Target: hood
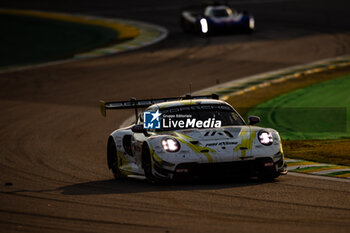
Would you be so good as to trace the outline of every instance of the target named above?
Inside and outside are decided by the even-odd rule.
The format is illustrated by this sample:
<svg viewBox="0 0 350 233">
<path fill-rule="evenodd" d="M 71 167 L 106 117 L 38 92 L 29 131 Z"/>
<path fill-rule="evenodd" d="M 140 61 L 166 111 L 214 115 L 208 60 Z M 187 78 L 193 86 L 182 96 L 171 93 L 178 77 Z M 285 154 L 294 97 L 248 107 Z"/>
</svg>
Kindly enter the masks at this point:
<svg viewBox="0 0 350 233">
<path fill-rule="evenodd" d="M 263 129 L 271 132 L 275 134 L 273 129 L 267 129 L 259 127 L 253 126 L 241 125 L 243 126 L 230 126 L 218 128 L 196 129 L 191 129 L 177 130 L 169 132 L 158 132 L 156 137 L 163 136 L 170 136 L 174 137 L 180 141 L 198 145 L 211 147 L 212 146 L 218 146 L 228 144 L 228 145 L 235 144 L 243 142 L 250 144 L 255 140 L 259 131 Z M 273 137 L 278 141 L 278 133 Z"/>
<path fill-rule="evenodd" d="M 250 126 L 238 126 L 232 127 L 233 126 L 229 127 L 214 128 L 204 129 L 188 129 L 175 131 L 173 136 L 178 137 L 185 137 L 185 139 L 192 141 L 210 141 L 221 140 L 219 141 L 227 140 L 231 140 L 237 138 L 241 131 L 244 130 L 249 130 Z"/>
<path fill-rule="evenodd" d="M 177 130 L 169 132 L 158 132 L 152 140 L 156 146 L 153 148 L 160 148 L 160 141 L 164 137 L 173 137 L 178 140 L 181 145 L 179 153 L 181 159 L 186 158 L 182 156 L 190 156 L 194 151 L 197 156 L 202 156 L 203 161 L 216 162 L 236 161 L 244 159 L 253 159 L 257 156 L 276 154 L 280 149 L 279 138 L 278 133 L 272 129 L 267 129 L 259 127 L 243 125 L 244 126 L 230 126 L 218 128 L 198 129 L 191 129 Z M 273 133 L 274 140 L 275 142 L 270 146 L 263 146 L 259 141 L 257 137 L 259 130 L 265 130 Z M 196 162 L 198 159 L 196 156 L 195 158 Z"/>
</svg>

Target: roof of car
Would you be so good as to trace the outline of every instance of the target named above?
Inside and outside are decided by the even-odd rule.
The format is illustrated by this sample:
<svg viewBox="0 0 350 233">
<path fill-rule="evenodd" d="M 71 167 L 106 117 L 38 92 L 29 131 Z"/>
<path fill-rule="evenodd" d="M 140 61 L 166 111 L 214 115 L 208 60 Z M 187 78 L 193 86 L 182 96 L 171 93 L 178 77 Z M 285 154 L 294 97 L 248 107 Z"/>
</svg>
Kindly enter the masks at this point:
<svg viewBox="0 0 350 233">
<path fill-rule="evenodd" d="M 208 6 L 207 7 L 207 8 L 216 9 L 228 9 L 229 7 L 225 5 L 210 5 Z"/>
<path fill-rule="evenodd" d="M 179 106 L 192 105 L 211 104 L 222 104 L 229 105 L 225 102 L 220 100 L 210 99 L 191 99 L 189 100 L 182 100 L 166 102 L 161 103 L 152 105 L 148 108 L 155 109 L 159 109 L 175 107 Z"/>
</svg>

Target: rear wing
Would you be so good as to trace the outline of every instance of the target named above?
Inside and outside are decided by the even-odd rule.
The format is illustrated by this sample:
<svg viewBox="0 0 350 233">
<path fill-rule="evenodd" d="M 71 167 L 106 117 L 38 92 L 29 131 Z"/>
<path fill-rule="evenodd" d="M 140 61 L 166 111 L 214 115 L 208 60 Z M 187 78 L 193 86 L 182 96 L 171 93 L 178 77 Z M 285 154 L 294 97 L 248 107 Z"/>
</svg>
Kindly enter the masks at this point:
<svg viewBox="0 0 350 233">
<path fill-rule="evenodd" d="M 106 110 L 110 110 L 129 109 L 135 109 L 136 119 L 138 115 L 137 110 L 139 108 L 146 108 L 154 104 L 162 103 L 165 102 L 181 100 L 196 99 L 219 99 L 219 96 L 216 94 L 211 94 L 213 95 L 209 95 L 195 96 L 187 95 L 183 97 L 172 97 L 168 98 L 150 99 L 136 100 L 135 98 L 131 98 L 130 101 L 117 101 L 105 102 L 101 100 L 100 103 L 100 109 L 102 116 L 106 117 Z"/>
</svg>

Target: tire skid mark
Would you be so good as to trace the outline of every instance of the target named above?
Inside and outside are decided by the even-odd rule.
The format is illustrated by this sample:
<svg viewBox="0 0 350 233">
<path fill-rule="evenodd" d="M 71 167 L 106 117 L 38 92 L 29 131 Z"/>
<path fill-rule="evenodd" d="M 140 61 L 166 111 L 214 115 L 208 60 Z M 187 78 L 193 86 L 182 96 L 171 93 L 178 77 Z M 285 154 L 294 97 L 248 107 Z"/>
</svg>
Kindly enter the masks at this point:
<svg viewBox="0 0 350 233">
<path fill-rule="evenodd" d="M 7 166 L 8 165 L 0 164 L 0 168 L 2 166 L 4 168 L 15 171 L 15 173 L 18 177 L 18 174 L 22 174 L 23 173 L 27 175 L 32 176 L 39 178 L 43 178 L 42 179 L 56 182 L 58 185 L 58 183 L 65 184 L 72 184 L 74 183 L 63 180 L 57 179 L 50 177 L 41 175 L 34 173 L 28 172 L 21 169 L 16 168 Z M 28 176 L 26 176 L 22 178 L 28 178 Z M 32 180 L 35 181 L 37 182 L 37 180 Z"/>
<path fill-rule="evenodd" d="M 254 222 L 261 221 L 261 222 L 265 221 L 260 218 L 261 217 L 252 216 L 237 214 L 229 214 L 225 213 L 224 215 L 220 212 L 212 212 L 194 209 L 185 204 L 183 200 L 178 200 L 175 198 L 169 198 L 169 204 L 171 204 L 177 208 L 186 212 L 188 212 L 194 215 L 200 216 L 208 219 L 209 220 L 217 220 L 227 222 L 240 222 L 244 219 L 246 221 L 250 220 L 248 221 Z"/>
<path fill-rule="evenodd" d="M 51 171 L 53 171 L 57 173 L 65 176 L 69 178 L 74 178 L 80 182 L 89 181 L 89 179 L 78 177 L 80 176 L 73 176 L 72 173 L 62 171 L 55 166 L 53 166 L 46 162 L 42 160 L 37 161 L 39 162 L 38 165 L 44 165 L 41 167 L 45 167 L 47 168 Z M 90 174 L 94 174 L 94 177 L 103 178 L 104 176 L 102 173 L 98 173 L 93 170 L 89 170 L 83 167 L 77 166 L 71 163 L 65 165 L 65 169 L 67 169 L 67 165 L 69 165 L 71 170 L 77 171 L 81 171 Z"/>
<path fill-rule="evenodd" d="M 309 204 L 301 203 L 290 202 L 273 200 L 269 199 L 263 199 L 252 197 L 243 196 L 239 195 L 232 195 L 220 193 L 216 193 L 201 191 L 190 191 L 195 193 L 196 192 L 208 194 L 213 194 L 219 196 L 233 198 L 249 200 L 253 201 L 273 203 L 278 204 L 289 205 L 305 207 L 318 208 L 322 209 L 337 210 L 345 211 L 350 212 L 350 208 L 341 207 L 325 206 Z M 350 226 L 350 221 L 349 224 Z"/>
<path fill-rule="evenodd" d="M 168 229 L 170 228 L 166 227 L 151 225 L 144 224 L 132 223 L 114 221 L 100 220 L 88 219 L 84 218 L 68 217 L 49 215 L 36 213 L 32 213 L 20 211 L 7 210 L 1 209 L 0 210 L 1 213 L 19 215 L 29 216 L 41 218 L 55 219 L 67 221 L 77 221 L 83 223 L 94 223 L 110 225 L 116 225 L 127 226 L 144 228 L 163 229 Z"/>
<path fill-rule="evenodd" d="M 133 209 L 133 206 L 137 205 L 138 206 L 144 206 L 148 212 L 153 211 L 157 211 L 158 214 L 165 210 L 168 211 L 173 211 L 173 209 L 168 207 L 169 206 L 165 204 L 161 204 L 160 200 L 168 200 L 168 197 L 163 197 L 160 195 L 156 197 L 152 196 L 148 194 L 136 194 L 142 200 L 133 200 L 133 204 L 131 204 L 124 199 L 119 197 L 127 197 L 125 196 L 114 196 L 110 198 L 106 198 L 103 200 L 108 200 L 112 205 L 117 202 L 118 203 L 123 203 L 125 209 Z M 63 191 L 64 193 L 65 187 L 50 189 L 42 190 L 26 190 L 4 191 L 0 191 L 0 193 L 22 197 L 28 197 L 36 199 L 49 200 L 55 201 L 63 203 L 80 204 L 89 206 L 91 204 L 79 202 L 75 202 L 71 200 L 63 199 L 58 199 L 46 197 L 42 197 L 28 194 L 31 193 L 41 193 L 49 195 L 55 195 L 58 197 L 60 196 L 58 194 L 50 193 L 48 192 Z M 89 185 L 85 185 L 80 189 L 85 192 L 87 186 L 91 192 L 91 190 L 99 190 L 99 192 L 103 193 L 118 194 L 119 189 L 115 188 L 108 188 L 101 186 Z M 147 202 L 148 200 L 152 201 L 157 200 L 157 208 L 153 202 Z M 100 205 L 92 205 L 94 206 L 99 206 L 108 208 L 108 206 Z M 66 195 L 70 195 L 74 196 L 76 194 L 64 194 Z M 75 189 L 75 192 L 79 193 L 79 190 Z M 114 206 L 119 208 L 121 206 Z"/>
<path fill-rule="evenodd" d="M 209 220 L 228 222 L 243 222 L 241 221 L 253 223 L 278 224 L 283 223 L 287 225 L 294 223 L 299 224 L 301 223 L 307 225 L 315 225 L 315 219 L 309 219 L 311 220 L 304 219 L 282 218 L 284 219 L 272 217 L 254 216 L 247 214 L 239 214 L 225 213 L 217 211 L 206 211 L 194 209 L 192 206 L 185 205 L 183 200 L 178 200 L 175 198 L 173 198 L 170 203 L 178 207 L 183 210 L 191 213 L 195 215 L 201 216 L 206 218 Z M 327 225 L 331 224 L 337 227 L 339 223 L 344 224 L 344 222 L 324 222 L 321 218 L 317 224 L 322 224 Z M 212 194 L 214 193 L 201 192 L 199 193 Z M 348 220 L 345 217 L 344 220 Z M 344 225 L 350 225 L 349 223 Z M 237 197 L 240 198 L 241 196 Z M 293 205 L 292 203 L 289 204 Z M 230 197 L 232 196 L 227 196 Z M 263 201 L 265 200 L 260 200 Z"/>
<path fill-rule="evenodd" d="M 69 200 L 65 199 L 61 199 L 46 197 L 42 197 L 26 194 L 22 192 L 27 192 L 29 193 L 33 191 L 21 190 L 23 191 L 17 192 L 19 191 L 8 192 L 0 191 L 1 194 L 18 196 L 21 197 L 41 200 L 58 202 L 62 203 L 71 204 L 76 204 L 84 206 L 95 207 L 110 209 L 114 210 L 117 208 L 118 210 L 122 210 L 128 212 L 136 212 L 151 213 L 160 214 L 164 213 L 164 210 L 180 216 L 186 216 L 189 214 L 183 213 L 177 213 L 173 210 L 175 209 L 165 207 L 165 206 L 160 208 L 154 209 L 154 206 L 151 207 L 153 208 L 145 207 L 142 209 L 138 208 L 134 208 L 135 206 L 136 205 L 127 204 L 124 200 L 120 200 L 120 202 L 116 202 L 115 197 L 113 200 L 113 204 L 117 203 L 119 204 L 123 203 L 125 205 L 107 205 L 91 203 L 87 203 L 76 201 Z M 53 189 L 51 190 L 45 190 L 40 192 L 55 191 L 59 190 L 57 189 Z"/>
<path fill-rule="evenodd" d="M 23 228 L 26 227 L 36 228 L 40 228 L 40 230 L 44 229 L 49 230 L 58 230 L 61 232 L 65 231 L 69 232 L 86 233 L 91 233 L 91 231 L 85 231 L 80 229 L 78 230 L 73 230 L 68 228 L 64 228 L 60 226 L 57 226 L 57 225 L 53 227 L 47 226 L 41 225 L 43 224 L 37 225 L 26 223 L 20 222 L 22 223 L 17 223 L 13 222 L 0 220 L 0 224 L 12 225 L 16 225 L 18 230 L 21 231 L 23 231 Z"/>
<path fill-rule="evenodd" d="M 309 186 L 299 185 L 294 184 L 282 183 L 278 183 L 278 185 L 289 186 L 294 188 L 298 187 L 296 188 L 301 188 L 308 189 L 312 191 L 316 189 L 314 188 Z M 332 189 L 333 192 L 342 193 L 350 195 L 350 191 L 340 190 L 336 190 Z M 317 190 L 328 191 L 329 191 L 329 189 L 318 187 Z"/>
<path fill-rule="evenodd" d="M 186 47 L 183 51 L 178 54 L 163 60 L 164 61 L 159 62 L 159 65 L 166 64 L 177 61 L 181 61 L 185 60 L 183 59 L 184 57 L 187 58 L 197 53 L 210 44 L 210 39 L 208 38 L 204 38 L 200 45 L 198 45 L 198 43 L 193 42 L 193 45 Z M 197 40 L 197 38 L 196 38 L 192 40 Z"/>
</svg>

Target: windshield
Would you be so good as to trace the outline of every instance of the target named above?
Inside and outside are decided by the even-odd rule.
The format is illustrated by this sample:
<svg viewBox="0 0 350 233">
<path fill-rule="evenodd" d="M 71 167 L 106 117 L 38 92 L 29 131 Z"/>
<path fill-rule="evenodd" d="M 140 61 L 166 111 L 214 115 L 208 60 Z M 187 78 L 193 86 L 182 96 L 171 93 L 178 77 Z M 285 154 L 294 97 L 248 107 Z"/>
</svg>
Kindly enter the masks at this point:
<svg viewBox="0 0 350 233">
<path fill-rule="evenodd" d="M 212 15 L 215 17 L 219 17 L 217 18 L 222 17 L 228 17 L 229 15 L 228 11 L 226 10 L 228 9 L 215 9 L 212 11 Z"/>
<path fill-rule="evenodd" d="M 161 123 L 162 127 L 156 131 L 162 131 L 182 129 L 195 128 L 212 128 L 225 126 L 242 125 L 246 125 L 238 113 L 230 107 L 226 105 L 216 104 L 218 105 L 200 105 L 184 106 L 168 108 L 160 110 L 161 116 Z"/>
</svg>

